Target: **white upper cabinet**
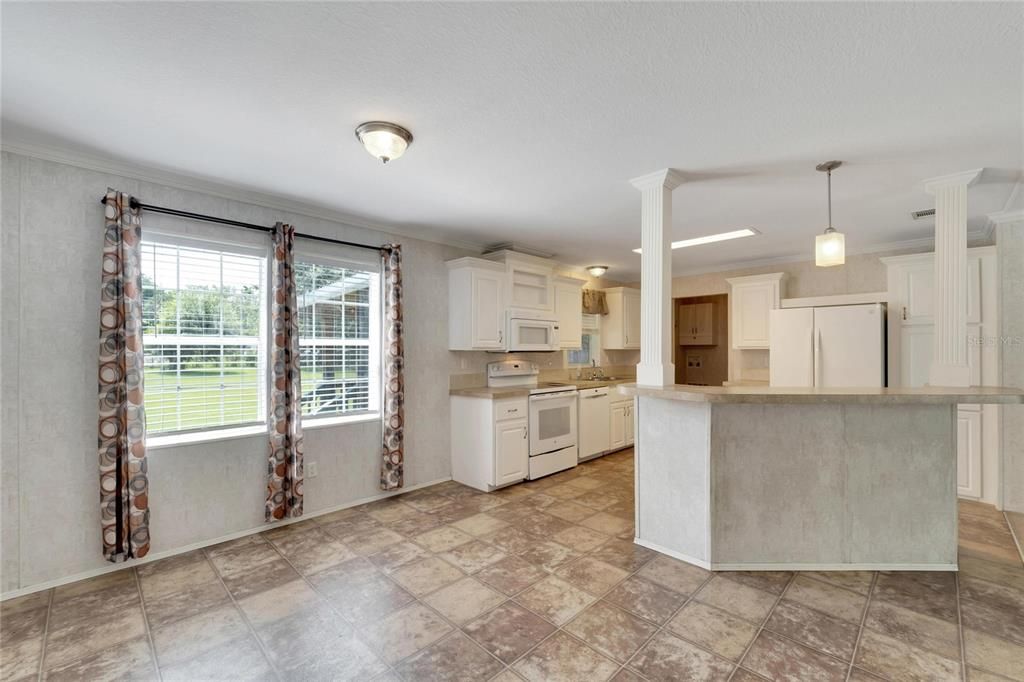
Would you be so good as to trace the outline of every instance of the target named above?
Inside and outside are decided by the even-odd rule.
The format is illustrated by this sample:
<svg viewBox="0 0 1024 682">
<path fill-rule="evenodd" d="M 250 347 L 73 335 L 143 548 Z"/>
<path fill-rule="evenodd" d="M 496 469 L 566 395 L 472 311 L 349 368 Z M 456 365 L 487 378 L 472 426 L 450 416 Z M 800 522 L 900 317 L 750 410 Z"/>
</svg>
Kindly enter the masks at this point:
<svg viewBox="0 0 1024 682">
<path fill-rule="evenodd" d="M 769 311 L 780 307 L 780 303 L 783 293 L 785 273 L 771 273 L 767 274 L 727 279 L 731 289 L 729 300 L 731 336 L 731 344 L 734 349 L 768 349 L 770 345 L 769 318 Z"/>
<path fill-rule="evenodd" d="M 505 346 L 505 288 L 507 280 L 505 265 L 477 258 L 461 258 L 447 263 L 449 270 L 449 350 L 502 350 Z"/>
<path fill-rule="evenodd" d="M 605 289 L 608 308 L 608 315 L 602 317 L 601 328 L 601 340 L 603 349 L 640 349 L 640 331 L 641 327 L 640 306 L 641 302 L 639 289 L 624 287 Z"/>
<path fill-rule="evenodd" d="M 486 254 L 486 259 L 503 264 L 507 279 L 507 306 L 512 314 L 554 314 L 554 290 L 553 281 L 554 263 L 550 260 L 506 250 Z"/>
<path fill-rule="evenodd" d="M 559 324 L 559 346 L 564 349 L 579 349 L 582 344 L 582 288 L 585 281 L 572 278 L 559 276 L 554 278 L 554 312 Z"/>
<path fill-rule="evenodd" d="M 697 303 L 678 306 L 677 338 L 679 345 L 714 345 L 713 303 Z"/>
</svg>

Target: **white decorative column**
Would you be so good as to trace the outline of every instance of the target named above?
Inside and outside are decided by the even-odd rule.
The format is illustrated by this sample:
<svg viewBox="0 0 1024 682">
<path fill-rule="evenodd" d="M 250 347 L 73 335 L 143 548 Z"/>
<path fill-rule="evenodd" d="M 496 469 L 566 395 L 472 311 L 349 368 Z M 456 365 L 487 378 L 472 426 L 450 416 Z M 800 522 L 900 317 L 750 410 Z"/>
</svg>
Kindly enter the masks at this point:
<svg viewBox="0 0 1024 682">
<path fill-rule="evenodd" d="M 671 339 L 672 334 L 671 289 L 672 272 L 671 263 L 671 241 L 672 191 L 684 180 L 679 173 L 671 169 L 664 169 L 629 181 L 641 191 L 641 357 L 637 370 L 637 384 L 652 386 L 673 385 L 675 376 Z"/>
<path fill-rule="evenodd" d="M 970 385 L 966 324 L 967 304 L 967 188 L 979 178 L 983 168 L 935 178 L 925 182 L 925 190 L 935 197 L 935 263 L 933 356 L 929 374 L 929 384 L 935 386 L 965 387 Z"/>
</svg>

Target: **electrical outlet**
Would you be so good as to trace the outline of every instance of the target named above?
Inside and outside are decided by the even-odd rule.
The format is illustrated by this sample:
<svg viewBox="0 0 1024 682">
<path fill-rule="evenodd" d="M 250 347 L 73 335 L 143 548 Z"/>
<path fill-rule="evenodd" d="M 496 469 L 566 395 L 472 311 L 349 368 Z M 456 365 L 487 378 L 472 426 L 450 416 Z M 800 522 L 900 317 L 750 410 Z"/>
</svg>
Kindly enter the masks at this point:
<svg viewBox="0 0 1024 682">
<path fill-rule="evenodd" d="M 316 478 L 318 475 L 318 467 L 316 462 L 309 462 L 304 465 L 306 477 L 311 478 Z"/>
</svg>

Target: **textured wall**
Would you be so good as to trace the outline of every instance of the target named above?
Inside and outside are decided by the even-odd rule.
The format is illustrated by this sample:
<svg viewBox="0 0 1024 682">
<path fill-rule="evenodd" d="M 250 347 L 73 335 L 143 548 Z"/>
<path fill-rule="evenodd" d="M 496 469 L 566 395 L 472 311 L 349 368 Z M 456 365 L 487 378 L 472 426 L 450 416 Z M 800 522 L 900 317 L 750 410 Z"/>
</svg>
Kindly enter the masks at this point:
<svg viewBox="0 0 1024 682">
<path fill-rule="evenodd" d="M 96 378 L 99 268 L 103 220 L 99 199 L 109 186 L 140 196 L 145 202 L 265 224 L 281 220 L 294 223 L 303 232 L 368 243 L 401 242 L 405 252 L 407 486 L 450 477 L 448 431 L 435 426 L 448 423 L 448 377 L 460 360 L 447 350 L 447 259 L 469 254 L 462 250 L 237 201 L 4 152 L 2 159 L 3 194 L 2 315 L 2 423 L 0 429 L 2 452 L 2 591 L 9 591 L 107 566 L 100 553 L 96 441 Z M 266 446 L 262 435 L 150 451 L 153 553 L 159 553 L 262 526 Z M 313 512 L 378 494 L 378 422 L 306 429 L 306 460 L 318 462 L 319 477 L 306 480 L 306 511 Z M 161 224 L 188 230 L 196 225 L 159 216 Z"/>
<path fill-rule="evenodd" d="M 1024 220 L 999 225 L 996 236 L 1001 284 L 1001 328 L 1000 339 L 1002 346 L 1002 385 L 1024 389 Z M 1002 406 L 1003 499 L 1004 507 L 1010 511 L 1024 512 L 1024 406 Z"/>
</svg>

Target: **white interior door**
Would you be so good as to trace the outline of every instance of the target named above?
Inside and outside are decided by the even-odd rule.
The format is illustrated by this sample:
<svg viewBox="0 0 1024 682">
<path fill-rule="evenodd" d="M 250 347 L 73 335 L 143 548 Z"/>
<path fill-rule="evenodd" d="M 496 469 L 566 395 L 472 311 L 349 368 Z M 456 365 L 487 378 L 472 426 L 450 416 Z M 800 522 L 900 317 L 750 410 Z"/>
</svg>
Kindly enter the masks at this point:
<svg viewBox="0 0 1024 682">
<path fill-rule="evenodd" d="M 823 307 L 814 309 L 816 381 L 814 385 L 821 387 L 883 387 L 885 378 L 884 329 L 885 309 L 879 304 Z"/>
<path fill-rule="evenodd" d="M 793 308 L 791 309 L 774 309 L 769 312 L 770 332 L 769 378 L 771 386 L 794 387 L 809 387 L 814 385 L 813 372 L 813 350 L 812 341 L 814 330 L 814 308 Z"/>
</svg>

